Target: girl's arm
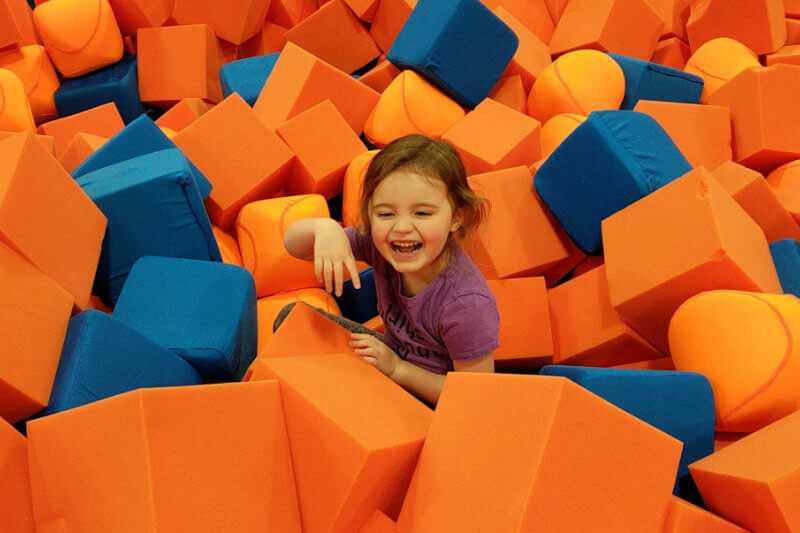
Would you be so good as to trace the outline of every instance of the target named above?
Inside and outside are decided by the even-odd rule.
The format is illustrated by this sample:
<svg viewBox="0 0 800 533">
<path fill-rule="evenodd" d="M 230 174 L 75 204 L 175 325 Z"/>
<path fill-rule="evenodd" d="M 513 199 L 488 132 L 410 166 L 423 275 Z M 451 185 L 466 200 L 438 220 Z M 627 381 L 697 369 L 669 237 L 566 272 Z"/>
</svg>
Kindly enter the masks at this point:
<svg viewBox="0 0 800 533">
<path fill-rule="evenodd" d="M 432 404 L 436 404 L 447 376 L 432 372 L 404 360 L 398 358 L 394 371 L 390 376 L 394 381 L 404 388 Z M 462 372 L 479 372 L 494 373 L 494 360 L 492 355 L 488 353 L 485 357 L 463 360 L 454 360 L 454 370 Z"/>
</svg>

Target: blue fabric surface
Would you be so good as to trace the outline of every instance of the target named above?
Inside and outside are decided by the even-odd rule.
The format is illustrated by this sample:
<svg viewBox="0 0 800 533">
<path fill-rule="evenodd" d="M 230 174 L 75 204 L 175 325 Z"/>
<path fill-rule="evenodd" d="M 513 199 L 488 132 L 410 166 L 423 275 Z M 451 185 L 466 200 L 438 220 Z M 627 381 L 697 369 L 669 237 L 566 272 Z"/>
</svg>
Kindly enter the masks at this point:
<svg viewBox="0 0 800 533">
<path fill-rule="evenodd" d="M 698 373 L 689 372 L 599 368 L 559 365 L 547 365 L 540 370 L 541 375 L 566 377 L 590 391 L 634 416 L 676 438 L 684 443 L 676 479 L 675 493 L 683 479 L 689 475 L 688 465 L 714 452 L 715 409 L 712 389 L 706 377 Z"/>
<path fill-rule="evenodd" d="M 699 104 L 704 84 L 703 79 L 698 76 L 665 66 L 635 58 L 613 53 L 607 54 L 616 61 L 622 69 L 625 77 L 625 95 L 620 109 L 633 109 L 639 100 L 650 100 Z"/>
<path fill-rule="evenodd" d="M 534 184 L 536 191 L 570 236 L 583 251 L 590 254 L 599 254 L 602 248 L 601 229 L 602 220 L 665 185 L 689 171 L 691 167 L 683 155 L 660 125 L 648 115 L 632 111 L 598 111 L 592 113 L 546 160 L 535 175 Z"/>
<path fill-rule="evenodd" d="M 255 285 L 251 274 L 241 267 L 214 262 L 165 257 L 142 257 L 132 268 L 112 314 L 115 318 L 165 348 L 171 350 L 193 366 L 207 382 L 239 381 L 257 354 L 257 325 Z"/>
<path fill-rule="evenodd" d="M 266 55 L 256 56 L 226 63 L 220 70 L 220 79 L 224 98 L 236 91 L 252 108 L 255 103 L 262 89 L 274 67 L 279 57 L 279 52 Z"/>
<path fill-rule="evenodd" d="M 401 69 L 412 69 L 426 78 L 462 105 L 468 107 L 474 107 L 486 97 L 499 79 L 518 47 L 518 38 L 512 30 L 478 0 L 419 0 L 388 52 L 387 59 Z"/>
<path fill-rule="evenodd" d="M 770 244 L 769 249 L 784 293 L 794 295 L 800 298 L 800 242 L 793 239 L 781 239 Z"/>
<path fill-rule="evenodd" d="M 56 107 L 61 116 L 71 115 L 109 102 L 114 102 L 124 122 L 128 124 L 146 111 L 139 98 L 136 56 L 126 55 L 122 60 L 114 64 L 77 78 L 66 78 L 61 81 L 61 85 L 54 95 Z"/>
<path fill-rule="evenodd" d="M 343 317 L 361 323 L 371 319 L 378 315 L 378 307 L 376 287 L 375 285 L 373 268 L 369 267 L 358 274 L 361 282 L 361 289 L 355 289 L 351 280 L 344 283 L 342 295 L 335 298 L 339 307 Z"/>
<path fill-rule="evenodd" d="M 142 387 L 193 385 L 202 384 L 202 378 L 190 365 L 173 353 L 161 347 L 107 314 L 91 309 L 80 313 L 70 320 L 48 406 L 37 417 L 52 414 Z"/>
<path fill-rule="evenodd" d="M 144 155 L 94 171 L 79 178 L 77 182 L 109 220 L 94 283 L 94 292 L 110 305 L 115 303 L 130 269 L 141 256 L 153 255 L 221 261 L 220 253 L 206 212 L 187 161 L 177 148 Z"/>
<path fill-rule="evenodd" d="M 148 116 L 142 115 L 110 139 L 91 155 L 72 172 L 73 178 L 78 178 L 91 172 L 140 156 L 167 149 L 177 149 L 177 147 Z M 184 156 L 195 180 L 201 197 L 206 199 L 212 188 L 211 184 L 202 172 Z"/>
</svg>

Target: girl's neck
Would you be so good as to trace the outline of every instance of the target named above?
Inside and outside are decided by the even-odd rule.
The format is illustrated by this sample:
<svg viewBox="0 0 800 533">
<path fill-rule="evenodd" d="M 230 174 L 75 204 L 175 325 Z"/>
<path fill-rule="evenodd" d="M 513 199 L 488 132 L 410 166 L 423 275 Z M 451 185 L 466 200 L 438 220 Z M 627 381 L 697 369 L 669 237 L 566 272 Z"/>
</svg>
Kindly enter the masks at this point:
<svg viewBox="0 0 800 533">
<path fill-rule="evenodd" d="M 413 297 L 419 294 L 435 279 L 446 269 L 452 259 L 453 255 L 452 248 L 446 247 L 432 264 L 416 272 L 401 274 L 401 286 L 402 294 L 407 297 Z"/>
</svg>

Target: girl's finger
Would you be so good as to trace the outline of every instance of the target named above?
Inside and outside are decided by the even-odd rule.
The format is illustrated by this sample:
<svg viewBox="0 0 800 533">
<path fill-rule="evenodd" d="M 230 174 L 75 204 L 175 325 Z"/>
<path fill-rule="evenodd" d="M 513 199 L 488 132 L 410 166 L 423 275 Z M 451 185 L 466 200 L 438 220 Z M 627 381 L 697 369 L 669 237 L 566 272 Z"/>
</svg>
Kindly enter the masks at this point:
<svg viewBox="0 0 800 533">
<path fill-rule="evenodd" d="M 333 274 L 332 269 L 331 260 L 327 258 L 324 261 L 323 270 L 324 274 L 324 278 L 325 288 L 328 293 L 331 293 L 333 289 L 332 274 Z"/>
<path fill-rule="evenodd" d="M 369 356 L 362 356 L 362 359 L 368 363 L 374 366 L 378 365 L 377 364 L 377 360 L 375 357 Z"/>
<path fill-rule="evenodd" d="M 335 295 L 340 298 L 343 290 L 343 271 L 342 264 L 341 260 L 337 260 L 333 265 L 334 271 Z"/>
<path fill-rule="evenodd" d="M 351 256 L 345 261 L 345 265 L 348 270 L 350 274 L 353 285 L 355 289 L 360 289 L 361 287 L 360 277 L 358 271 L 354 258 Z"/>
<path fill-rule="evenodd" d="M 358 348 L 353 351 L 358 354 L 363 356 L 365 355 L 373 357 L 377 357 L 374 351 L 371 347 L 368 347 L 364 348 Z"/>
<path fill-rule="evenodd" d="M 323 258 L 319 256 L 315 255 L 314 260 L 314 271 L 316 278 L 319 283 L 323 283 Z"/>
</svg>

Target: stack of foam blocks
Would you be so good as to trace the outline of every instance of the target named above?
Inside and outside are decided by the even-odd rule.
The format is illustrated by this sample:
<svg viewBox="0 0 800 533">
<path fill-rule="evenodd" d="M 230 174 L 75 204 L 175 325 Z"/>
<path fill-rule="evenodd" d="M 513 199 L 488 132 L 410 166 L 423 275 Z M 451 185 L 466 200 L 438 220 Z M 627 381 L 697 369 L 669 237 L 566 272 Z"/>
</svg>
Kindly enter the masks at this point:
<svg viewBox="0 0 800 533">
<path fill-rule="evenodd" d="M 600 533 L 800 532 L 800 108 L 800 0 L 50 0 L 0 0 L 0 438 L 0 531 L 7 533 L 264 533 Z M 288 224 L 306 217 L 330 217 L 349 227 L 359 224 L 359 192 L 368 163 L 390 141 L 415 132 L 452 143 L 464 161 L 470 185 L 492 203 L 488 221 L 463 243 L 497 298 L 501 322 L 496 374 L 450 372 L 435 409 L 415 398 L 351 352 L 348 332 L 312 310 L 318 307 L 381 331 L 371 267 L 359 263 L 362 288 L 333 298 L 316 280 L 312 264 L 290 257 L 281 243 Z M 298 302 L 275 334 L 271 325 L 283 306 Z"/>
</svg>

